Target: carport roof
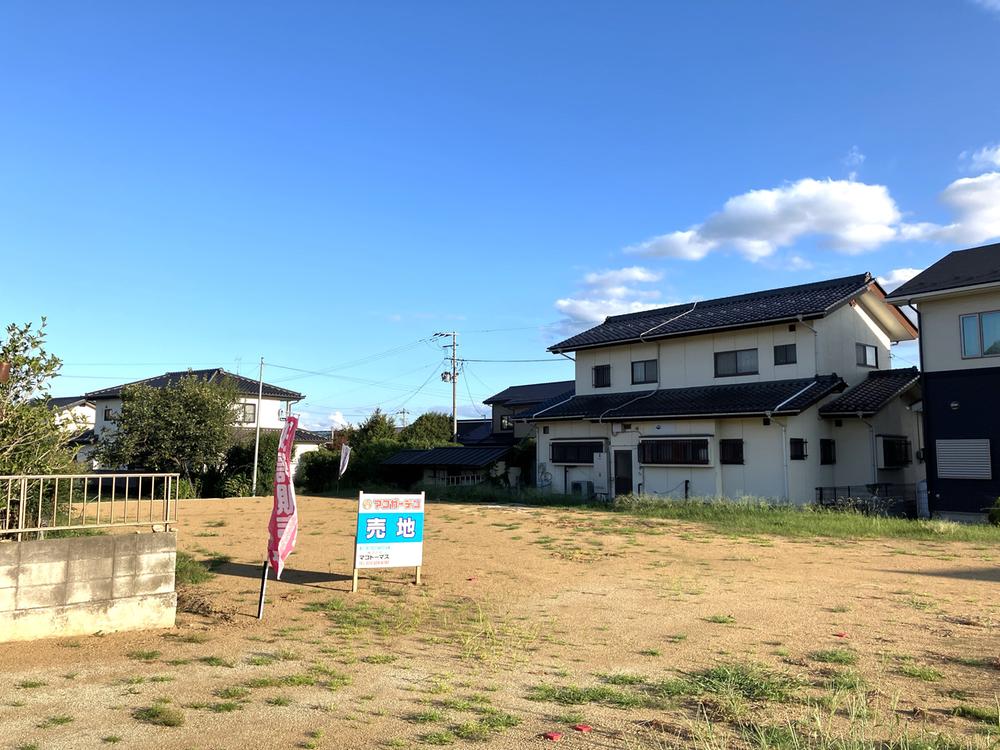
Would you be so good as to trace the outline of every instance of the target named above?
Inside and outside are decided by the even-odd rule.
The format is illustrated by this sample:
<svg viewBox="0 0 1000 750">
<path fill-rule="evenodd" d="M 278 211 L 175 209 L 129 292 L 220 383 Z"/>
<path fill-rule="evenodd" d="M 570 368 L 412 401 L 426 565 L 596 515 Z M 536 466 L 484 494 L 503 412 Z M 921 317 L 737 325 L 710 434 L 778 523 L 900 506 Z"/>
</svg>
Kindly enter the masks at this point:
<svg viewBox="0 0 1000 750">
<path fill-rule="evenodd" d="M 413 449 L 400 451 L 382 462 L 383 465 L 407 466 L 448 466 L 481 468 L 489 465 L 504 457 L 510 451 L 510 446 L 491 446 L 487 447 L 442 447 L 425 450 Z"/>
</svg>

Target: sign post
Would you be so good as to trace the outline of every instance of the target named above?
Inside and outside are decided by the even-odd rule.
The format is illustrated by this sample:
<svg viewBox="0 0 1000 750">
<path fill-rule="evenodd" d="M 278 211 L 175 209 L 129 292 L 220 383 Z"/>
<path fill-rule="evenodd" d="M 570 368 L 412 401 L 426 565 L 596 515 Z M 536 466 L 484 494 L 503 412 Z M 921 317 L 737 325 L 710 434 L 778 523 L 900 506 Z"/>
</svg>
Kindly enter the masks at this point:
<svg viewBox="0 0 1000 750">
<path fill-rule="evenodd" d="M 295 492 L 290 471 L 293 445 L 299 417 L 289 415 L 286 419 L 279 440 L 274 486 L 274 501 L 269 526 L 269 537 L 267 555 L 262 568 L 261 587 L 258 606 L 258 619 L 262 619 L 268 571 L 269 567 L 275 571 L 275 578 L 279 580 L 286 560 L 294 549 L 298 530 L 297 506 Z"/>
<path fill-rule="evenodd" d="M 352 593 L 358 591 L 358 574 L 360 569 L 379 569 L 409 567 L 415 568 L 415 584 L 420 585 L 421 579 L 425 494 L 379 494 L 360 492 L 359 497 L 357 526 L 355 538 L 355 557 L 352 584 Z"/>
</svg>

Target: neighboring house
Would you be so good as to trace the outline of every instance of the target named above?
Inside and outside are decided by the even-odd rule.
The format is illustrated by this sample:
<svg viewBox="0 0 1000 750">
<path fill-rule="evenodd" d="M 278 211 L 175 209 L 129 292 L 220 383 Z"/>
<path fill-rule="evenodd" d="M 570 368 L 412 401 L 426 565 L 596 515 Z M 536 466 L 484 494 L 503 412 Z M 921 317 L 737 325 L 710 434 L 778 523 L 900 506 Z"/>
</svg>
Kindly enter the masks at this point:
<svg viewBox="0 0 1000 750">
<path fill-rule="evenodd" d="M 951 253 L 894 291 L 888 298 L 892 304 L 914 306 L 922 333 L 920 341 L 929 505 L 934 516 L 960 517 L 981 513 L 1000 497 L 1000 357 L 1000 243 Z"/>
<path fill-rule="evenodd" d="M 604 323 L 550 347 L 552 353 L 576 353 L 575 392 L 516 416 L 538 428 L 538 485 L 562 493 L 616 495 L 636 492 L 676 497 L 759 497 L 804 503 L 833 496 L 862 495 L 870 491 L 913 494 L 924 469 L 919 463 L 920 420 L 913 408 L 920 397 L 916 371 L 890 371 L 890 345 L 917 337 L 917 328 L 895 307 L 886 303 L 884 291 L 868 273 L 836 279 L 610 317 Z"/>
<path fill-rule="evenodd" d="M 489 479 L 504 476 L 511 485 L 531 485 L 535 482 L 530 470 L 535 460 L 529 462 L 527 475 L 523 475 L 521 466 L 508 466 L 514 444 L 534 434 L 534 427 L 523 422 L 516 422 L 513 418 L 516 413 L 536 408 L 556 397 L 565 398 L 573 395 L 574 380 L 512 386 L 484 401 L 492 410 L 492 417 L 475 420 L 459 420 L 457 441 L 461 446 L 443 447 L 426 450 L 413 449 L 401 451 L 382 463 L 391 468 L 397 479 L 405 484 L 421 481 L 425 483 L 461 486 L 479 484 Z"/>
<path fill-rule="evenodd" d="M 88 464 L 97 442 L 94 430 L 95 420 L 95 404 L 84 396 L 70 396 L 66 397 L 52 397 L 47 400 L 48 407 L 54 411 L 56 424 L 63 428 L 71 436 L 68 443 L 76 449 L 75 462 L 84 464 Z"/>
<path fill-rule="evenodd" d="M 239 430 L 254 433 L 259 419 L 261 432 L 274 432 L 282 429 L 285 416 L 290 412 L 293 404 L 304 399 L 303 394 L 266 383 L 263 384 L 258 415 L 258 401 L 259 381 L 230 373 L 220 367 L 210 369 L 169 372 L 146 379 L 89 392 L 85 397 L 94 404 L 95 414 L 94 431 L 98 440 L 110 430 L 116 429 L 116 418 L 122 407 L 121 393 L 126 386 L 140 384 L 155 388 L 162 388 L 175 384 L 182 378 L 191 376 L 212 382 L 228 379 L 234 383 L 238 393 L 238 399 L 235 425 Z M 330 439 L 330 435 L 299 429 L 296 433 L 292 464 L 293 472 L 302 454 L 316 450 Z"/>
</svg>

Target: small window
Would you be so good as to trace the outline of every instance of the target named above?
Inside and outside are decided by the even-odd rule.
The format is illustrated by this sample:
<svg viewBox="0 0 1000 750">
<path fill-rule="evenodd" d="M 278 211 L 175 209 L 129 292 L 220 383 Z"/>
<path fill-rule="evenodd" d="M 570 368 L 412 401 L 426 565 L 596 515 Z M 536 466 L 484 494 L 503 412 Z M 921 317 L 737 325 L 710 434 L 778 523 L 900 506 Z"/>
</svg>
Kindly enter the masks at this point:
<svg viewBox="0 0 1000 750">
<path fill-rule="evenodd" d="M 238 403 L 236 406 L 236 419 L 238 423 L 247 424 L 252 424 L 256 422 L 256 404 L 250 403 Z"/>
<path fill-rule="evenodd" d="M 1000 311 L 995 311 L 961 316 L 962 356 L 966 358 L 973 358 L 1000 355 Z"/>
<path fill-rule="evenodd" d="M 114 421 L 115 417 L 115 413 L 111 407 L 105 407 L 104 412 L 104 421 L 109 422 Z"/>
<path fill-rule="evenodd" d="M 542 430 L 543 434 L 549 434 L 549 426 L 543 426 Z"/>
<path fill-rule="evenodd" d="M 611 385 L 611 368 L 610 364 L 606 364 L 592 367 L 593 387 L 597 388 L 610 387 Z"/>
<path fill-rule="evenodd" d="M 550 447 L 552 463 L 577 465 L 592 464 L 594 460 L 594 454 L 603 451 L 603 442 L 577 442 L 553 442 Z"/>
<path fill-rule="evenodd" d="M 911 464 L 912 460 L 911 455 L 911 445 L 909 440 L 904 437 L 896 437 L 886 436 L 881 438 L 882 444 L 882 464 L 879 468 L 891 469 L 896 468 L 902 468 Z"/>
<path fill-rule="evenodd" d="M 514 425 L 512 415 L 506 414 L 500 416 L 500 431 L 511 431 L 514 429 Z"/>
<path fill-rule="evenodd" d="M 719 459 L 721 464 L 725 465 L 744 464 L 743 439 L 720 439 L 719 444 Z"/>
<path fill-rule="evenodd" d="M 708 438 L 701 439 L 673 439 L 641 440 L 639 446 L 639 457 L 640 463 L 648 465 L 708 465 L 709 459 Z"/>
<path fill-rule="evenodd" d="M 747 349 L 715 353 L 715 377 L 723 377 L 758 374 L 758 358 L 757 349 Z"/>
<path fill-rule="evenodd" d="M 637 384 L 656 383 L 658 378 L 657 375 L 657 360 L 652 359 L 650 360 L 638 361 L 632 363 L 632 383 Z"/>
<path fill-rule="evenodd" d="M 878 368 L 878 351 L 876 346 L 858 343 L 856 345 L 857 365 L 865 367 Z"/>
<path fill-rule="evenodd" d="M 836 441 L 833 439 L 820 439 L 821 459 L 820 463 L 823 465 L 831 465 L 836 463 Z"/>
<path fill-rule="evenodd" d="M 776 366 L 781 365 L 795 364 L 797 360 L 796 357 L 796 345 L 794 344 L 775 345 L 774 350 L 774 363 Z"/>
<path fill-rule="evenodd" d="M 789 442 L 790 446 L 790 460 L 806 460 L 808 455 L 807 452 L 807 442 L 805 439 L 797 438 L 791 438 Z"/>
</svg>

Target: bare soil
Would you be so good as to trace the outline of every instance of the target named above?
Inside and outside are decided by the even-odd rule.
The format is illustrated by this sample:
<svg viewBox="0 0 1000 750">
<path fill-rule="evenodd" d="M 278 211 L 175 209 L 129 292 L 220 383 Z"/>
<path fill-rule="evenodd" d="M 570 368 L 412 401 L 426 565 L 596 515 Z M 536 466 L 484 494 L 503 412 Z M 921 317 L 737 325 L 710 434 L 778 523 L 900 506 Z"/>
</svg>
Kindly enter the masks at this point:
<svg viewBox="0 0 1000 750">
<path fill-rule="evenodd" d="M 349 594 L 355 505 L 347 500 L 300 497 L 300 538 L 281 582 L 269 581 L 265 618 L 255 618 L 270 501 L 266 499 L 183 501 L 180 511 L 179 548 L 216 564 L 214 579 L 181 592 L 186 608 L 171 631 L 106 634 L 0 646 L 0 748 L 364 748 L 444 746 L 547 747 L 546 732 L 562 732 L 560 746 L 605 748 L 768 747 L 783 731 L 816 743 L 833 736 L 865 742 L 946 735 L 955 746 L 988 747 L 997 740 L 997 723 L 953 714 L 959 705 L 996 711 L 1000 683 L 1000 572 L 997 549 L 960 543 L 726 537 L 699 525 L 583 510 L 443 504 L 428 506 L 422 587 L 404 569 L 362 576 L 360 593 Z M 758 674 L 790 677 L 791 696 L 705 689 L 704 671 L 721 665 L 758 669 Z M 156 705 L 178 710 L 184 725 L 159 727 L 136 718 L 136 711 Z"/>
</svg>

